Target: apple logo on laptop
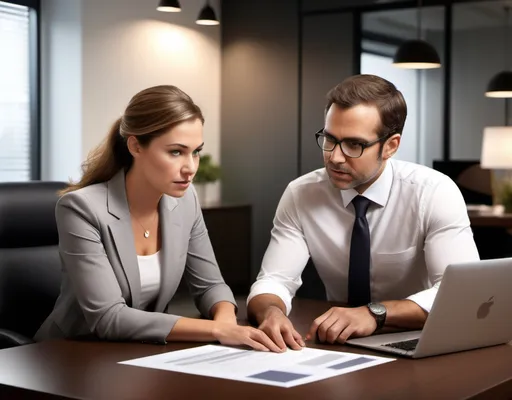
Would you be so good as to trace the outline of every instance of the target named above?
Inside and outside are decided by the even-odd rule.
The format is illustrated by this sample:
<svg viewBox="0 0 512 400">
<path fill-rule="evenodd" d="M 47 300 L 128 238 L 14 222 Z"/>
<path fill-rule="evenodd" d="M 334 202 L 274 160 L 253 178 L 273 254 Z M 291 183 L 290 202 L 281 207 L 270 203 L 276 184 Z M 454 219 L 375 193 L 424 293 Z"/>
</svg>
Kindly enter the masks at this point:
<svg viewBox="0 0 512 400">
<path fill-rule="evenodd" d="M 490 309 L 494 303 L 494 296 L 491 296 L 487 301 L 482 303 L 479 307 L 477 311 L 477 318 L 480 319 L 486 318 L 489 313 Z"/>
</svg>

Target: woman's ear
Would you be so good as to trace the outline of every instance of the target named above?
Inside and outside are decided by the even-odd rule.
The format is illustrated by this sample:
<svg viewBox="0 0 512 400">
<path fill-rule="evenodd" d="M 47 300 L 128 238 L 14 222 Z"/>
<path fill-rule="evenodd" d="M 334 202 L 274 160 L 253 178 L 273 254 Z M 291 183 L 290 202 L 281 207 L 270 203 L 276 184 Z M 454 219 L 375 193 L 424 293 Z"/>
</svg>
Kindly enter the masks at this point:
<svg viewBox="0 0 512 400">
<path fill-rule="evenodd" d="M 401 139 L 401 134 L 396 134 L 392 135 L 386 142 L 384 146 L 383 156 L 384 160 L 386 160 L 392 157 L 397 151 L 399 147 Z"/>
<path fill-rule="evenodd" d="M 141 147 L 139 142 L 134 135 L 128 137 L 127 142 L 127 146 L 129 151 L 134 158 L 138 156 L 139 155 L 141 151 Z"/>
</svg>

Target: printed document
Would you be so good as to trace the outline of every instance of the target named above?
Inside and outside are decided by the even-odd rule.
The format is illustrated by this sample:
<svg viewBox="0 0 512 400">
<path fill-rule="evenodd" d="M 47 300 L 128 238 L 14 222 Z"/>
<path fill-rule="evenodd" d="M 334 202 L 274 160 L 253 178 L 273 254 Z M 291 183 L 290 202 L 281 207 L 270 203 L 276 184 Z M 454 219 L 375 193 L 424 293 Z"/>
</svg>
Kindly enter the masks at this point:
<svg viewBox="0 0 512 400">
<path fill-rule="evenodd" d="M 205 345 L 198 347 L 176 351 L 120 362 L 122 364 L 173 371 L 177 372 L 284 387 L 286 388 L 313 382 L 389 362 L 395 359 L 389 358 L 332 351 L 310 348 L 306 347 L 298 351 L 288 349 L 285 353 L 275 353 L 241 349 L 217 345 Z"/>
</svg>

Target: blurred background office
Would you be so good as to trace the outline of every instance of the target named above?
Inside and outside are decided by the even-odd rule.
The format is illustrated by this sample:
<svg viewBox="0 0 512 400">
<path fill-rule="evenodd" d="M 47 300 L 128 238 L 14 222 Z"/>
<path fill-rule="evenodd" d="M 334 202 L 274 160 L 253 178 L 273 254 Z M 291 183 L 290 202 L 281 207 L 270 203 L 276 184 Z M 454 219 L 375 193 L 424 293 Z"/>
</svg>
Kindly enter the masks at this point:
<svg viewBox="0 0 512 400">
<path fill-rule="evenodd" d="M 190 94 L 205 112 L 205 150 L 221 168 L 221 179 L 209 185 L 203 208 L 219 212 L 208 227 L 214 233 L 216 252 L 227 254 L 240 247 L 238 258 L 229 260 L 230 270 L 245 269 L 240 288 L 243 293 L 257 272 L 268 241 L 275 208 L 286 185 L 296 177 L 322 166 L 322 158 L 314 141 L 314 134 L 322 125 L 326 91 L 345 78 L 355 73 L 374 73 L 393 81 L 407 98 L 409 113 L 398 158 L 431 166 L 449 174 L 461 187 L 468 203 L 492 206 L 491 169 L 481 169 L 483 133 L 487 127 L 510 127 L 512 107 L 506 97 L 488 97 L 489 87 L 495 76 L 511 69 L 512 35 L 511 1 L 309 0 L 183 0 L 177 1 L 137 0 L 0 0 L 0 181 L 64 181 L 80 177 L 80 165 L 89 151 L 101 141 L 111 123 L 119 116 L 131 96 L 143 88 L 158 84 L 174 84 Z M 487 219 L 475 222 L 474 229 L 483 258 L 506 255 L 511 249 L 507 230 L 512 228 L 512 220 L 496 216 L 491 208 Z M 439 61 L 435 68 L 405 69 L 396 57 L 407 42 L 420 40 L 436 53 Z M 221 239 L 224 231 L 244 242 L 237 244 Z M 510 85 L 510 75 L 504 74 L 502 85 Z M 210 18 L 206 25 L 196 23 L 201 18 Z M 414 57 L 427 55 L 416 49 Z"/>
</svg>

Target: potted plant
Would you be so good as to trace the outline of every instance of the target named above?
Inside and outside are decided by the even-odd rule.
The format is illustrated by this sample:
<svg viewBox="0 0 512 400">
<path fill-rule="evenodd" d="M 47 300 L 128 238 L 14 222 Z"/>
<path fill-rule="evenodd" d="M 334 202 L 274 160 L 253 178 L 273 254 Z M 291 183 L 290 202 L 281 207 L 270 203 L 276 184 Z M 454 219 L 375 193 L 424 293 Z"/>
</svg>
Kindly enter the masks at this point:
<svg viewBox="0 0 512 400">
<path fill-rule="evenodd" d="M 201 156 L 197 172 L 193 180 L 194 185 L 198 194 L 199 199 L 200 203 L 204 204 L 206 200 L 206 189 L 209 184 L 213 183 L 219 179 L 221 175 L 221 170 L 219 166 L 213 162 L 210 154 L 203 154 Z"/>
<path fill-rule="evenodd" d="M 501 202 L 504 207 L 504 212 L 507 213 L 512 213 L 512 181 L 507 181 L 509 182 L 504 183 L 501 189 L 500 198 L 501 196 Z"/>
</svg>

